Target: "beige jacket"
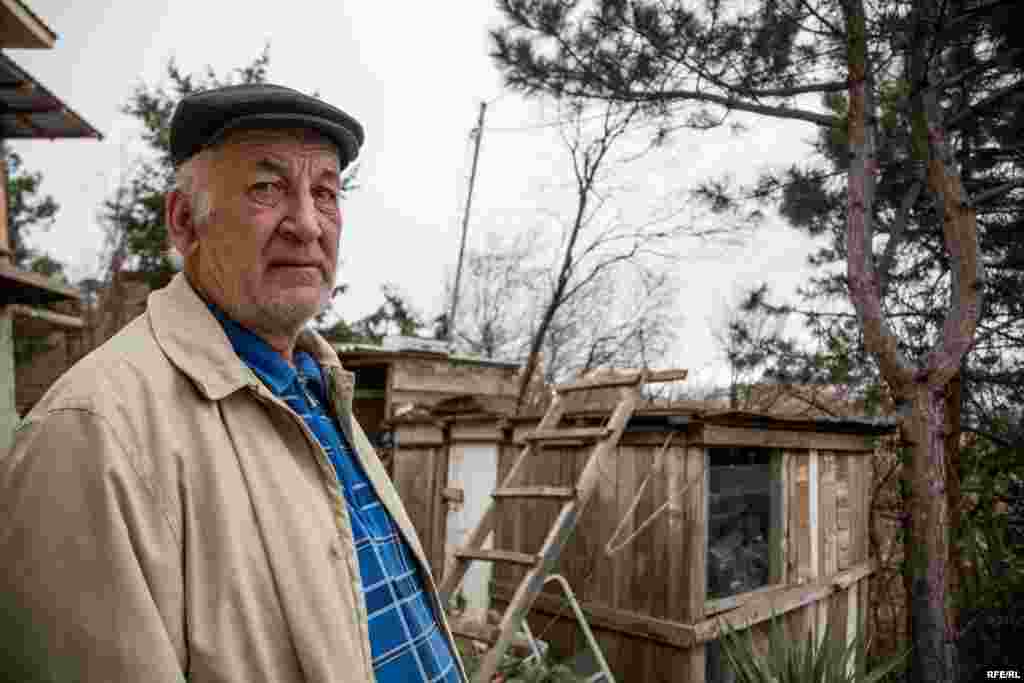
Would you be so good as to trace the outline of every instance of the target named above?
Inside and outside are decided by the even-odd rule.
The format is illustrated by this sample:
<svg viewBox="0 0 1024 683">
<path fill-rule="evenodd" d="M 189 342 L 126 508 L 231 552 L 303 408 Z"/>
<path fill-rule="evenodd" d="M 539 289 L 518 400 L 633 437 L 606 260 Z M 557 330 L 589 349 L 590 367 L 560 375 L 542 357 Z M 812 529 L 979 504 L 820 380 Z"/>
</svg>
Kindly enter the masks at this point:
<svg viewBox="0 0 1024 683">
<path fill-rule="evenodd" d="M 22 637 L 74 680 L 100 683 L 178 681 L 255 683 L 373 681 L 365 607 L 345 502 L 330 460 L 301 419 L 266 388 L 234 352 L 222 328 L 180 273 L 166 288 L 149 295 L 148 311 L 62 376 L 17 429 L 13 449 L 0 458 L 0 588 L 19 616 Z M 419 560 L 443 627 L 448 630 L 425 555 L 396 491 L 351 410 L 353 380 L 329 345 L 315 333 L 305 331 L 297 344 L 322 364 L 333 409 L 375 488 Z"/>
</svg>

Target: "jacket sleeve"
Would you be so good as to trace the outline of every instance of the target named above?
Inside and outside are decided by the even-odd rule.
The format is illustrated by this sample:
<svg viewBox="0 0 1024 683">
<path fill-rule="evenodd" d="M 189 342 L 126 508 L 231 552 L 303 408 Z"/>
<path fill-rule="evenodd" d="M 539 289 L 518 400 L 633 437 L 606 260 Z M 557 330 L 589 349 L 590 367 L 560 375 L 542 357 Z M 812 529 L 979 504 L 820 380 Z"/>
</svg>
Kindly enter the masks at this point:
<svg viewBox="0 0 1024 683">
<path fill-rule="evenodd" d="M 132 448 L 115 434 L 109 422 L 90 410 L 79 408 L 54 409 L 18 427 L 12 449 L 0 457 L 0 604 L 0 638 L 21 647 L 0 648 L 0 680 L 108 682 L 115 681 L 184 681 L 183 609 L 180 537 Z"/>
</svg>

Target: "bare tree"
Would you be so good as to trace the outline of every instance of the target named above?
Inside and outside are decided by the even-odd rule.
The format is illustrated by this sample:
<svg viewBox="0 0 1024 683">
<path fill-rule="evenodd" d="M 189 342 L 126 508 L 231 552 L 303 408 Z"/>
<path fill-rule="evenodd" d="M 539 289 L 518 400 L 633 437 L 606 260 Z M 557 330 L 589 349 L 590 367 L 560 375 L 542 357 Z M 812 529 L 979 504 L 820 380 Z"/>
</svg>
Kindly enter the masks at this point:
<svg viewBox="0 0 1024 683">
<path fill-rule="evenodd" d="M 667 356 L 676 340 L 681 317 L 675 313 L 678 289 L 668 273 L 632 272 L 631 264 L 617 264 L 599 273 L 572 301 L 559 309 L 553 319 L 542 347 L 545 359 L 544 378 L 550 384 L 600 368 L 647 368 Z"/>
<path fill-rule="evenodd" d="M 706 237 L 730 232 L 723 219 L 714 228 L 702 229 L 683 219 L 687 207 L 671 206 L 648 215 L 643 222 L 628 223 L 612 210 L 613 176 L 627 164 L 643 156 L 644 151 L 616 158 L 612 152 L 624 141 L 644 107 L 639 103 L 622 104 L 613 102 L 597 105 L 597 114 L 581 100 L 571 100 L 562 104 L 566 114 L 559 132 L 571 163 L 573 203 L 568 215 L 558 221 L 562 230 L 558 261 L 551 273 L 550 282 L 534 328 L 517 396 L 517 412 L 522 404 L 530 379 L 536 370 L 538 357 L 561 310 L 588 291 L 610 269 L 628 264 L 641 279 L 654 282 L 659 272 L 674 261 L 674 241 L 684 235 Z"/>
<path fill-rule="evenodd" d="M 529 337 L 529 330 L 523 324 L 540 290 L 538 284 L 544 276 L 538 262 L 540 247 L 536 231 L 529 231 L 510 237 L 503 237 L 496 233 L 487 234 L 485 248 L 467 250 L 462 278 L 463 302 L 454 325 L 456 346 L 463 350 L 488 358 L 520 358 Z M 445 300 L 450 299 L 451 284 L 449 280 Z"/>
</svg>

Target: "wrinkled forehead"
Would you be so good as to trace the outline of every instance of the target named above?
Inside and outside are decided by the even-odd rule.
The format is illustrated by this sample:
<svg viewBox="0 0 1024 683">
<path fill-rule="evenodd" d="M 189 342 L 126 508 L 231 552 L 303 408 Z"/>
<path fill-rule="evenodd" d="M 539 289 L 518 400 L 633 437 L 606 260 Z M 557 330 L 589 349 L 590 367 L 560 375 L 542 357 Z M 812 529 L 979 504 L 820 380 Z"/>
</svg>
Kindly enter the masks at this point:
<svg viewBox="0 0 1024 683">
<path fill-rule="evenodd" d="M 219 156 L 227 156 L 237 160 L 248 159 L 256 162 L 266 154 L 283 155 L 298 154 L 313 161 L 316 166 L 327 167 L 337 175 L 341 170 L 339 152 L 335 144 L 328 138 L 315 130 L 303 128 L 291 128 L 287 129 L 252 129 L 232 132 L 215 146 Z"/>
</svg>

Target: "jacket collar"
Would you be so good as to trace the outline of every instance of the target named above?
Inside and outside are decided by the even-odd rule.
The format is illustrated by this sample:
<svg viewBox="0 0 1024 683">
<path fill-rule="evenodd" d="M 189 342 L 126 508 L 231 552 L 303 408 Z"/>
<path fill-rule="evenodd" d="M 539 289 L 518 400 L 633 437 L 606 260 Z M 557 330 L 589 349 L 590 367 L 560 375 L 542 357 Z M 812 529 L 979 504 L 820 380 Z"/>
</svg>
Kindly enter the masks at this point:
<svg viewBox="0 0 1024 683">
<path fill-rule="evenodd" d="M 222 326 L 190 284 L 184 273 L 178 272 L 166 288 L 152 292 L 148 299 L 148 313 L 156 341 L 171 362 L 191 379 L 208 400 L 220 400 L 241 388 L 259 383 L 254 374 L 236 353 Z M 352 392 L 352 374 L 344 371 L 336 352 L 320 335 L 310 329 L 304 329 L 297 340 L 296 349 L 309 353 L 326 372 L 335 372 L 342 380 L 338 388 L 344 393 Z"/>
</svg>

